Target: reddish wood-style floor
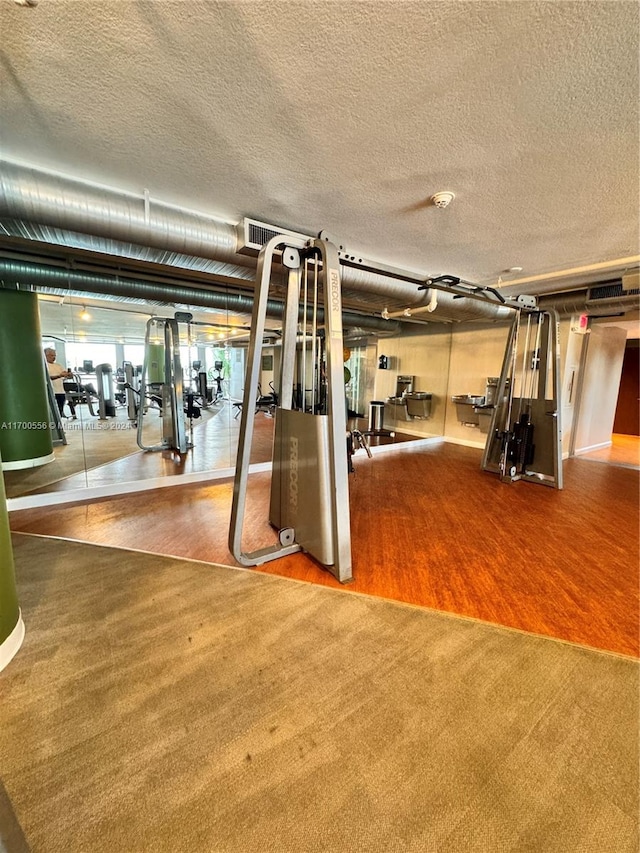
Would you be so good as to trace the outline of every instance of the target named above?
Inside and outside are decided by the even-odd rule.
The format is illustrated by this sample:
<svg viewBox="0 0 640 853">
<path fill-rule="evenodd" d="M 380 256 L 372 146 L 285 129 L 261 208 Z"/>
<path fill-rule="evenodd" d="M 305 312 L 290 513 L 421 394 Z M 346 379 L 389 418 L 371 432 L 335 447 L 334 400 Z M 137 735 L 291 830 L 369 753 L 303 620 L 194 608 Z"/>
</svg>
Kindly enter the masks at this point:
<svg viewBox="0 0 640 853">
<path fill-rule="evenodd" d="M 446 444 L 392 450 L 369 461 L 362 453 L 355 457 L 356 472 L 350 478 L 350 493 L 354 581 L 344 587 L 303 553 L 265 564 L 260 571 L 421 605 L 624 654 L 638 655 L 638 532 L 639 472 L 634 469 L 594 463 L 582 457 L 565 462 L 565 489 L 561 491 L 530 483 L 505 484 L 480 469 L 480 450 Z M 11 529 L 234 565 L 227 544 L 232 485 L 227 481 L 211 485 L 183 486 L 85 504 L 16 511 L 10 515 Z M 267 521 L 269 474 L 252 476 L 244 546 L 249 551 L 275 540 Z"/>
</svg>

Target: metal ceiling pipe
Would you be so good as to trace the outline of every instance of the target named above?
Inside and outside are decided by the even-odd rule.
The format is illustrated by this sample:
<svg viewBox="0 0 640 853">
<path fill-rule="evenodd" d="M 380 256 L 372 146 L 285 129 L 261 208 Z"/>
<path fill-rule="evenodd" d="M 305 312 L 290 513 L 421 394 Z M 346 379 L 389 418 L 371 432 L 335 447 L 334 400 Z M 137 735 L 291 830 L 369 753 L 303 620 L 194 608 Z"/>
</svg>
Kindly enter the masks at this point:
<svg viewBox="0 0 640 853">
<path fill-rule="evenodd" d="M 174 303 L 225 310 L 237 313 L 251 314 L 253 306 L 253 297 L 235 293 L 164 284 L 55 267 L 45 267 L 20 261 L 13 261 L 0 258 L 0 279 L 5 285 L 32 288 L 38 291 L 54 291 L 71 295 L 72 290 L 77 294 L 120 297 L 166 304 Z M 343 325 L 350 328 L 355 327 L 374 332 L 390 332 L 389 323 L 381 318 L 347 312 L 343 312 Z M 274 318 L 282 318 L 284 311 L 284 303 L 270 298 L 267 304 L 267 316 Z M 319 308 L 318 317 L 321 322 L 324 314 Z M 399 331 L 397 322 L 391 331 Z"/>
<path fill-rule="evenodd" d="M 147 194 L 141 197 L 2 160 L 0 166 L 0 217 L 20 227 L 20 235 L 38 239 L 36 233 L 30 234 L 28 229 L 36 230 L 44 226 L 89 236 L 86 248 L 114 254 L 114 245 L 97 246 L 95 238 L 122 243 L 117 255 L 138 257 L 135 244 L 156 249 L 246 267 L 255 267 L 257 259 L 237 253 L 237 230 L 235 225 L 151 200 Z M 345 296 L 348 290 L 366 306 L 366 294 L 375 294 L 401 306 L 416 307 L 429 304 L 431 297 L 430 291 L 418 291 L 418 283 L 344 265 L 340 273 Z M 483 319 L 501 319 L 504 315 L 503 307 L 468 299 L 454 299 L 451 294 L 442 293 L 432 317 L 452 320 Z M 54 236 L 59 245 L 64 245 L 64 236 L 59 233 Z M 147 255 L 149 261 L 157 260 Z"/>
<path fill-rule="evenodd" d="M 0 164 L 0 216 L 15 220 L 48 226 L 126 243 L 132 243 L 238 265 L 256 267 L 256 258 L 237 254 L 237 230 L 235 225 L 166 205 L 154 200 L 120 192 L 2 160 Z M 395 280 L 386 276 L 344 267 L 341 272 L 342 286 L 378 293 L 418 305 L 424 302 L 423 294 L 417 290 L 417 284 Z"/>
<path fill-rule="evenodd" d="M 555 309 L 560 315 L 565 316 L 576 314 L 601 315 L 613 315 L 640 310 L 640 295 L 632 294 L 600 299 L 589 299 L 587 291 L 559 295 L 555 297 L 544 297 L 539 300 L 539 307 L 544 309 L 551 308 Z"/>
<path fill-rule="evenodd" d="M 116 191 L 4 161 L 0 169 L 0 215 L 84 233 L 97 235 L 123 242 L 131 242 L 197 256 L 238 263 L 236 229 L 234 225 L 153 201 L 147 196 L 141 197 Z"/>
<path fill-rule="evenodd" d="M 634 255 L 607 261 L 580 266 L 532 276 L 522 277 L 511 281 L 503 282 L 499 287 L 501 293 L 509 298 L 522 294 L 539 295 L 575 291 L 580 288 L 597 285 L 602 282 L 616 277 L 620 278 L 632 275 L 637 271 L 640 260 L 640 256 Z"/>
<path fill-rule="evenodd" d="M 460 297 L 453 293 L 437 290 L 437 305 L 429 316 L 456 322 L 478 320 L 508 320 L 514 316 L 514 310 L 503 305 L 487 302 L 482 302 L 473 298 Z M 426 290 L 427 297 L 426 301 L 429 303 L 433 295 L 433 289 Z"/>
<path fill-rule="evenodd" d="M 393 311 L 394 316 L 402 320 L 403 310 L 427 309 L 432 303 L 434 292 L 438 302 L 433 310 L 429 312 L 429 319 L 444 321 L 491 320 L 503 320 L 512 317 L 512 309 L 500 304 L 480 301 L 433 288 L 418 290 L 418 284 L 344 266 L 341 271 L 344 299 L 353 299 L 361 301 L 366 305 L 367 294 L 385 297 L 392 304 L 400 304 L 402 309 Z M 355 292 L 349 291 L 355 286 L 361 288 Z M 407 315 L 406 320 L 412 319 Z"/>
</svg>

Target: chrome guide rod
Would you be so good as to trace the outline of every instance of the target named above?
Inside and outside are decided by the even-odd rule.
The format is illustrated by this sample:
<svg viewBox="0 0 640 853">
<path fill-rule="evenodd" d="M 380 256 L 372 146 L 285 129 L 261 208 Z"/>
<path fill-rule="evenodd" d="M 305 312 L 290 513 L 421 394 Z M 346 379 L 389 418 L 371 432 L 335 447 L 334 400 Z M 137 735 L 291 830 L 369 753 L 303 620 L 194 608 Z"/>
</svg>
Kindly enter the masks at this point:
<svg viewBox="0 0 640 853">
<path fill-rule="evenodd" d="M 527 360 L 529 351 L 531 332 L 531 314 L 528 314 L 525 338 L 522 356 L 521 373 L 520 385 L 518 401 L 518 412 L 516 420 L 519 421 L 522 414 L 523 405 L 523 401 L 525 397 L 525 387 L 527 383 Z"/>
<path fill-rule="evenodd" d="M 537 315 L 537 325 L 535 339 L 531 356 L 530 367 L 530 380 L 527 398 L 530 401 L 540 396 L 541 387 L 544 395 L 545 382 L 540 383 L 541 373 L 544 364 L 546 366 L 546 358 L 543 359 L 541 353 L 542 337 L 542 333 L 544 325 L 544 314 Z M 548 338 L 546 342 L 548 345 Z"/>
<path fill-rule="evenodd" d="M 176 319 L 162 318 L 149 318 L 145 336 L 145 350 L 140 387 L 137 433 L 137 443 L 142 450 L 157 451 L 168 449 L 173 449 L 180 453 L 184 453 L 192 446 L 187 439 L 184 420 L 182 374 L 178 325 Z M 150 346 L 152 330 L 157 334 L 160 328 L 162 332 L 164 354 L 163 367 L 162 398 L 162 438 L 159 444 L 145 445 L 142 434 L 145 410 L 147 403 L 147 394 Z"/>
<path fill-rule="evenodd" d="M 296 249 L 289 247 L 283 253 L 283 263 L 288 269 L 288 284 L 283 321 L 283 330 L 281 342 L 281 371 L 280 408 L 290 410 L 293 405 L 293 392 L 295 376 L 296 358 L 296 348 L 299 306 L 302 278 L 300 252 Z M 290 389 L 290 393 L 286 393 L 286 389 Z"/>
<path fill-rule="evenodd" d="M 183 398 L 183 379 L 180 355 L 180 348 L 178 322 L 174 319 L 165 320 L 165 359 L 169 366 L 170 372 L 165 374 L 168 379 L 170 398 L 170 415 L 171 419 L 170 428 L 169 444 L 180 453 L 185 453 L 190 447 L 186 434 Z"/>
<path fill-rule="evenodd" d="M 313 286 L 313 304 L 312 327 L 312 338 L 311 363 L 312 377 L 311 400 L 311 413 L 317 413 L 317 403 L 316 398 L 319 367 L 317 360 L 317 325 L 318 303 L 318 288 L 319 284 L 318 275 L 318 263 L 314 263 Z"/>
<path fill-rule="evenodd" d="M 508 393 L 509 394 L 506 418 L 503 427 L 505 431 L 509 430 L 511 424 L 515 379 L 517 368 L 517 356 L 518 352 L 521 318 L 521 314 L 519 311 L 514 318 L 514 324 L 512 328 L 512 345 L 511 360 L 510 377 Z"/>
<path fill-rule="evenodd" d="M 151 329 L 154 324 L 154 318 L 152 317 L 147 321 L 145 333 L 144 351 L 142 371 L 139 390 L 140 391 L 139 408 L 137 418 L 137 444 L 142 449 L 150 449 L 144 445 L 142 433 L 143 431 L 143 420 L 146 404 L 146 389 L 148 372 L 149 354 L 149 348 Z"/>
<path fill-rule="evenodd" d="M 306 390 L 307 360 L 307 319 L 308 297 L 308 291 L 309 259 L 305 256 L 304 265 L 304 288 L 302 322 L 302 379 L 302 410 L 306 412 Z"/>
<path fill-rule="evenodd" d="M 516 311 L 510 328 L 502 364 L 499 383 L 496 393 L 496 405 L 492 415 L 484 450 L 481 467 L 486 470 L 491 466 L 490 454 L 494 447 L 491 438 L 506 434 L 510 429 L 513 399 L 513 382 L 516 372 L 519 332 L 521 317 L 521 311 Z M 506 471 L 506 448 L 502 445 L 496 469 L 502 476 Z M 507 405 L 499 405 L 506 395 L 507 397 Z"/>
<path fill-rule="evenodd" d="M 554 404 L 554 410 L 551 416 L 555 419 L 554 475 L 555 483 L 557 489 L 563 489 L 562 444 L 561 398 L 561 377 L 560 324 L 559 315 L 556 310 L 550 309 L 544 312 L 548 318 L 548 332 L 549 340 L 547 350 L 551 355 L 552 385 L 552 397 Z"/>
</svg>

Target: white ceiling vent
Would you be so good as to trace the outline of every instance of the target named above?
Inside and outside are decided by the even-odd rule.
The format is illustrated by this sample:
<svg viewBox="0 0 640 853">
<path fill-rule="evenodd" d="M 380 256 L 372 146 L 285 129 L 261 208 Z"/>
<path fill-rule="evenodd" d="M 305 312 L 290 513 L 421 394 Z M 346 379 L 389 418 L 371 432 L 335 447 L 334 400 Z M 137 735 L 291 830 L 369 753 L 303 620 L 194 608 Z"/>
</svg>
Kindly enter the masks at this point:
<svg viewBox="0 0 640 853">
<path fill-rule="evenodd" d="M 287 236 L 291 236 L 305 240 L 310 239 L 310 235 L 306 235 L 283 228 L 248 218 L 244 218 L 238 225 L 238 244 L 237 251 L 242 254 L 256 256 L 264 244 L 274 236 L 281 234 Z"/>
</svg>

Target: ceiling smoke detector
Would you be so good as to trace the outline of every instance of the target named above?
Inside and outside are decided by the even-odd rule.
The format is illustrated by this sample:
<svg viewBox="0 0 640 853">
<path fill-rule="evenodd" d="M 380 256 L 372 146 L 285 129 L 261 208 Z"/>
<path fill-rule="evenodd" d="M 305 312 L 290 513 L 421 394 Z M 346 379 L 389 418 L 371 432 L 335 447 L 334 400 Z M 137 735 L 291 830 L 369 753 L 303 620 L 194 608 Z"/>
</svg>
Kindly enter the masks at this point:
<svg viewBox="0 0 640 853">
<path fill-rule="evenodd" d="M 455 197 L 454 193 L 449 191 L 443 191 L 435 193 L 431 198 L 433 205 L 439 208 L 445 208 L 452 202 Z"/>
</svg>

